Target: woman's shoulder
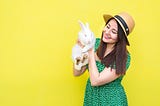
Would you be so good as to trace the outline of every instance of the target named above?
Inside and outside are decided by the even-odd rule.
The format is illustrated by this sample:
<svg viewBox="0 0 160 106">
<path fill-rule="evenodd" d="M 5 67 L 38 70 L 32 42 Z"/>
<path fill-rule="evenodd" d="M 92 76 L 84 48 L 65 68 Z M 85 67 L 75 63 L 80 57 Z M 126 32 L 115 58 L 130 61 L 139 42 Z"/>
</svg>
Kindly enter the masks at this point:
<svg viewBox="0 0 160 106">
<path fill-rule="evenodd" d="M 130 53 L 128 51 L 127 55 L 126 68 L 127 69 L 128 69 L 130 65 L 131 57 Z"/>
<path fill-rule="evenodd" d="M 129 52 L 127 54 L 127 59 L 129 59 L 130 61 L 131 57 L 131 56 Z"/>
<path fill-rule="evenodd" d="M 100 44 L 100 38 L 96 38 L 96 43 L 98 43 L 99 42 Z"/>
<path fill-rule="evenodd" d="M 95 52 L 97 50 L 100 44 L 100 38 L 96 38 L 95 47 Z"/>
</svg>

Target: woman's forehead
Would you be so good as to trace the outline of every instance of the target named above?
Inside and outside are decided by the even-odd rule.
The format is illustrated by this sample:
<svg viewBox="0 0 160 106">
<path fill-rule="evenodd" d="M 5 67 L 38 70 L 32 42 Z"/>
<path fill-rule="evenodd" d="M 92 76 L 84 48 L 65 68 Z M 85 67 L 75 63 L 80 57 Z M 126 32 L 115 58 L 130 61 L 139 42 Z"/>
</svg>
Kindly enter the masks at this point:
<svg viewBox="0 0 160 106">
<path fill-rule="evenodd" d="M 108 23 L 109 25 L 117 27 L 117 23 L 115 19 L 111 19 Z"/>
</svg>

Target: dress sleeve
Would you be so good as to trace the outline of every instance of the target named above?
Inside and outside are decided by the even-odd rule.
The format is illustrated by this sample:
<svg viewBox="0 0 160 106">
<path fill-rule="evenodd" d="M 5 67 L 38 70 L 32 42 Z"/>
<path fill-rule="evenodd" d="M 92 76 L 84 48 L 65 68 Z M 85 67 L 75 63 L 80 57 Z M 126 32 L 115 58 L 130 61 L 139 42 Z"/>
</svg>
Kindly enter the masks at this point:
<svg viewBox="0 0 160 106">
<path fill-rule="evenodd" d="M 96 40 L 94 50 L 95 52 L 97 50 L 100 44 L 100 38 L 96 38 Z"/>
<path fill-rule="evenodd" d="M 126 68 L 126 70 L 129 68 L 130 64 L 131 57 L 129 53 L 127 55 Z"/>
</svg>

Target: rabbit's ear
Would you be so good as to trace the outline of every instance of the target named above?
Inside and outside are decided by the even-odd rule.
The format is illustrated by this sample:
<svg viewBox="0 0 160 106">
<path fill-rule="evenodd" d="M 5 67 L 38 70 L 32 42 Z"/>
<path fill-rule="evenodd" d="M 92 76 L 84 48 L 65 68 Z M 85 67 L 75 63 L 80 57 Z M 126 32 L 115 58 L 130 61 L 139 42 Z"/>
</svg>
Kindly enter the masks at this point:
<svg viewBox="0 0 160 106">
<path fill-rule="evenodd" d="M 90 24 L 86 23 L 86 26 L 89 30 L 89 25 Z"/>
<path fill-rule="evenodd" d="M 79 19 L 78 21 L 82 30 L 84 31 L 85 30 L 85 26 Z"/>
</svg>

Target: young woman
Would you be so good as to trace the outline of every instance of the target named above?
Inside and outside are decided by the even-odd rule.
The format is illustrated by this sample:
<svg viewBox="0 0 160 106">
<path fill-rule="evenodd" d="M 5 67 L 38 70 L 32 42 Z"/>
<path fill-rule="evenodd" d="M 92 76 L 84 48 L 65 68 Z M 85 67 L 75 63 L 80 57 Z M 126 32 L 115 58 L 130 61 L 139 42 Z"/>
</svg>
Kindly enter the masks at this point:
<svg viewBox="0 0 160 106">
<path fill-rule="evenodd" d="M 84 106 L 128 106 L 126 93 L 121 83 L 122 80 L 130 64 L 130 55 L 126 47 L 129 43 L 127 37 L 131 32 L 133 29 L 135 24 L 133 18 L 128 14 L 124 12 L 114 16 L 109 15 L 105 15 L 103 16 L 106 24 L 105 25 L 104 30 L 103 28 L 101 39 L 96 38 L 95 48 L 92 48 L 88 51 L 89 55 L 89 61 L 88 65 L 82 67 L 81 71 L 77 71 L 76 69 L 73 69 L 74 76 L 78 76 L 82 75 L 85 71 L 88 68 L 90 77 L 87 82 L 84 100 Z M 81 45 L 79 42 L 77 44 Z"/>
</svg>

